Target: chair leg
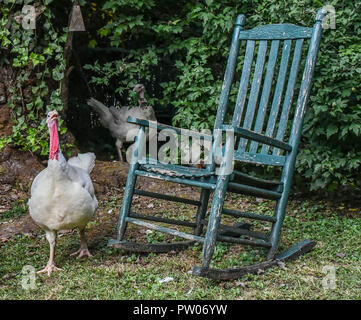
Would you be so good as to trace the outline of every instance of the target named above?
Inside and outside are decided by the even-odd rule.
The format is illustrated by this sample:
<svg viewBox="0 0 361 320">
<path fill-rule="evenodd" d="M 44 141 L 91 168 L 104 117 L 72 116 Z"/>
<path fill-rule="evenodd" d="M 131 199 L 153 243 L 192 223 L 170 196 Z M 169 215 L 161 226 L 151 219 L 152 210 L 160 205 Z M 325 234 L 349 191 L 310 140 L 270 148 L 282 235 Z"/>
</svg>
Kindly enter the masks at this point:
<svg viewBox="0 0 361 320">
<path fill-rule="evenodd" d="M 203 229 L 203 225 L 201 223 L 201 219 L 202 221 L 205 217 L 207 211 L 210 194 L 210 190 L 206 189 L 202 189 L 200 199 L 201 204 L 200 205 L 198 208 L 197 214 L 196 217 L 196 226 L 194 232 L 194 234 L 198 236 L 202 233 Z"/>
<path fill-rule="evenodd" d="M 202 268 L 207 269 L 211 261 L 214 251 L 215 247 L 218 228 L 220 223 L 224 200 L 225 195 L 229 178 L 230 177 L 225 175 L 223 176 L 219 176 L 216 187 L 214 193 L 211 210 L 207 227 L 207 229 L 203 246 L 203 255 Z"/>
<path fill-rule="evenodd" d="M 273 259 L 276 253 L 279 243 L 282 225 L 284 220 L 287 203 L 288 198 L 288 194 L 284 193 L 281 198 L 277 201 L 276 209 L 275 210 L 275 216 L 277 220 L 274 224 L 273 224 L 270 236 L 270 241 L 272 245 L 272 246 L 269 251 L 267 257 L 269 259 Z"/>
<path fill-rule="evenodd" d="M 137 176 L 135 175 L 135 171 L 138 165 L 138 163 L 130 165 L 127 180 L 123 197 L 123 200 L 120 212 L 120 216 L 119 217 L 117 231 L 118 229 L 117 239 L 118 241 L 122 240 L 123 237 L 126 229 L 127 224 L 126 219 L 127 218 L 129 214 L 133 196 Z"/>
</svg>

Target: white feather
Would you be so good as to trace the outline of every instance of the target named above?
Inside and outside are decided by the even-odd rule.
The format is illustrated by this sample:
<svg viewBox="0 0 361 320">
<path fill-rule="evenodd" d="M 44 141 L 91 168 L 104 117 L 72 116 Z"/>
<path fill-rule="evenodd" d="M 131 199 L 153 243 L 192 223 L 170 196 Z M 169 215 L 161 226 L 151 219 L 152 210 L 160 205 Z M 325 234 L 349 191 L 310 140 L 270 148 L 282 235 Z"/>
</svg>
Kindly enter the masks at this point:
<svg viewBox="0 0 361 320">
<path fill-rule="evenodd" d="M 84 228 L 93 215 L 97 207 L 98 203 L 94 193 L 93 185 L 89 173 L 94 165 L 95 156 L 91 153 L 79 155 L 68 164 L 60 152 L 59 160 L 48 160 L 48 167 L 39 173 L 34 180 L 31 189 L 31 197 L 28 202 L 29 210 L 31 216 L 38 225 L 46 230 L 55 230 L 72 229 L 76 227 Z"/>
<path fill-rule="evenodd" d="M 96 158 L 94 153 L 88 152 L 89 153 L 79 154 L 78 155 L 78 156 L 70 158 L 67 163 L 73 166 L 78 167 L 88 172 L 89 173 L 91 172 L 95 165 L 95 158 Z"/>
</svg>

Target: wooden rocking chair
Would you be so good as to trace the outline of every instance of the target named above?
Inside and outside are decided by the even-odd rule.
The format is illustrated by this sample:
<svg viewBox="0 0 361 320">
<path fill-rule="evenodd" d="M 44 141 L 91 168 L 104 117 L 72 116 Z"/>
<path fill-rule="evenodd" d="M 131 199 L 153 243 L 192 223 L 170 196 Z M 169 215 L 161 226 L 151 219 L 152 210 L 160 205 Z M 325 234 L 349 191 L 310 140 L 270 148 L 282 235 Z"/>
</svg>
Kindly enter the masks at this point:
<svg viewBox="0 0 361 320">
<path fill-rule="evenodd" d="M 322 20 L 327 12 L 321 9 L 317 14 L 316 21 L 313 28 L 302 27 L 291 24 L 278 24 L 261 26 L 244 31 L 245 15 L 239 15 L 236 21 L 215 123 L 213 131 L 232 132 L 236 138 L 229 134 L 221 153 L 222 162 L 220 168 L 230 167 L 233 162 L 281 167 L 282 173 L 279 182 L 262 179 L 234 170 L 230 172 L 223 170 L 216 171 L 217 167 L 214 160 L 204 168 L 193 167 L 149 161 L 140 150 L 145 146 L 145 127 L 152 127 L 159 131 L 168 128 L 179 134 L 186 132 L 181 129 L 129 117 L 127 121 L 140 126 L 127 179 L 118 225 L 117 239 L 111 239 L 108 245 L 131 251 L 146 252 L 164 252 L 184 249 L 196 242 L 203 243 L 203 254 L 202 265 L 193 268 L 193 274 L 216 279 L 235 279 L 247 273 L 265 269 L 287 259 L 294 258 L 311 250 L 316 245 L 314 241 L 304 240 L 282 253 L 276 254 L 285 213 L 307 103 L 310 93 L 312 80 L 322 32 Z M 210 263 L 215 249 L 216 241 L 227 242 L 268 248 L 268 255 L 266 261 L 249 266 L 236 267 L 225 269 L 210 269 Z M 133 194 L 194 205 L 198 207 L 197 214 L 194 222 L 173 219 L 130 212 Z M 199 201 L 136 189 L 135 185 L 137 176 L 154 178 L 201 188 L 201 193 Z M 225 192 L 233 192 L 276 201 L 275 211 L 273 216 L 238 211 L 224 208 Z M 128 223 L 187 239 L 189 241 L 155 244 L 122 241 Z M 230 125 L 226 123 L 226 113 L 240 49 L 241 43 L 245 43 L 245 52 L 237 97 Z M 220 223 L 222 215 L 267 222 L 272 225 L 269 233 L 252 231 L 247 228 L 227 226 Z M 212 153 L 216 153 L 220 135 L 209 135 L 188 131 L 189 135 L 211 140 L 213 144 Z M 193 233 L 187 233 L 144 220 L 166 224 L 183 226 L 193 228 Z M 214 193 L 210 213 L 206 220 L 208 203 L 212 190 Z M 294 104 L 293 95 L 298 89 L 298 99 Z M 298 72 L 302 64 L 303 74 Z M 254 63 L 255 50 L 257 55 Z"/>
</svg>

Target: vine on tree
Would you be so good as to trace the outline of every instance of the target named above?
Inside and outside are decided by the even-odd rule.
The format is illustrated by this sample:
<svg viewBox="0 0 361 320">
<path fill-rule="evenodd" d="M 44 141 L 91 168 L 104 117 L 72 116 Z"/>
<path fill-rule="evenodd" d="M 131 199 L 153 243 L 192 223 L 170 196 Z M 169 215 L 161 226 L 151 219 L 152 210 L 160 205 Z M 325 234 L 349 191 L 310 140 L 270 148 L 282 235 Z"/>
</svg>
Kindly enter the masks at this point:
<svg viewBox="0 0 361 320">
<path fill-rule="evenodd" d="M 67 35 L 67 27 L 57 30 L 53 25 L 54 16 L 49 6 L 53 0 L 45 0 L 36 3 L 36 29 L 25 29 L 21 22 L 24 16 L 21 12 L 24 5 L 33 4 L 33 1 L 24 1 L 8 0 L 1 6 L 0 27 L 0 45 L 5 53 L 0 60 L 0 66 L 10 66 L 15 74 L 12 78 L 11 83 L 7 84 L 9 93 L 8 104 L 11 109 L 11 117 L 13 122 L 12 133 L 8 136 L 0 139 L 0 149 L 9 144 L 45 156 L 48 152 L 48 131 L 45 119 L 46 113 L 51 110 L 63 111 L 63 104 L 60 96 L 61 88 L 61 80 L 63 79 L 66 65 L 63 57 L 64 45 Z M 61 119 L 58 127 L 61 135 L 68 131 Z M 65 148 L 71 147 L 67 144 Z"/>
</svg>

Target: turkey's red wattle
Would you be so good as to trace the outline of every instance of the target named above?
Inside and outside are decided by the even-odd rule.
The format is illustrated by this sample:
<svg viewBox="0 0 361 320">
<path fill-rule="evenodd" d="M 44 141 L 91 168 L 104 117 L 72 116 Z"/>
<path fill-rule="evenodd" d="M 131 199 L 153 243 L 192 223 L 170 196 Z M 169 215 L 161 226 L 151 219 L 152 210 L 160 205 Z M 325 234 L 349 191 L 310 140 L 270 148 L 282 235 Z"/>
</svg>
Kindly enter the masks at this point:
<svg viewBox="0 0 361 320">
<path fill-rule="evenodd" d="M 50 160 L 54 160 L 54 159 L 58 160 L 59 156 L 59 141 L 58 136 L 57 125 L 55 121 L 50 127 L 50 145 L 49 158 Z"/>
</svg>

